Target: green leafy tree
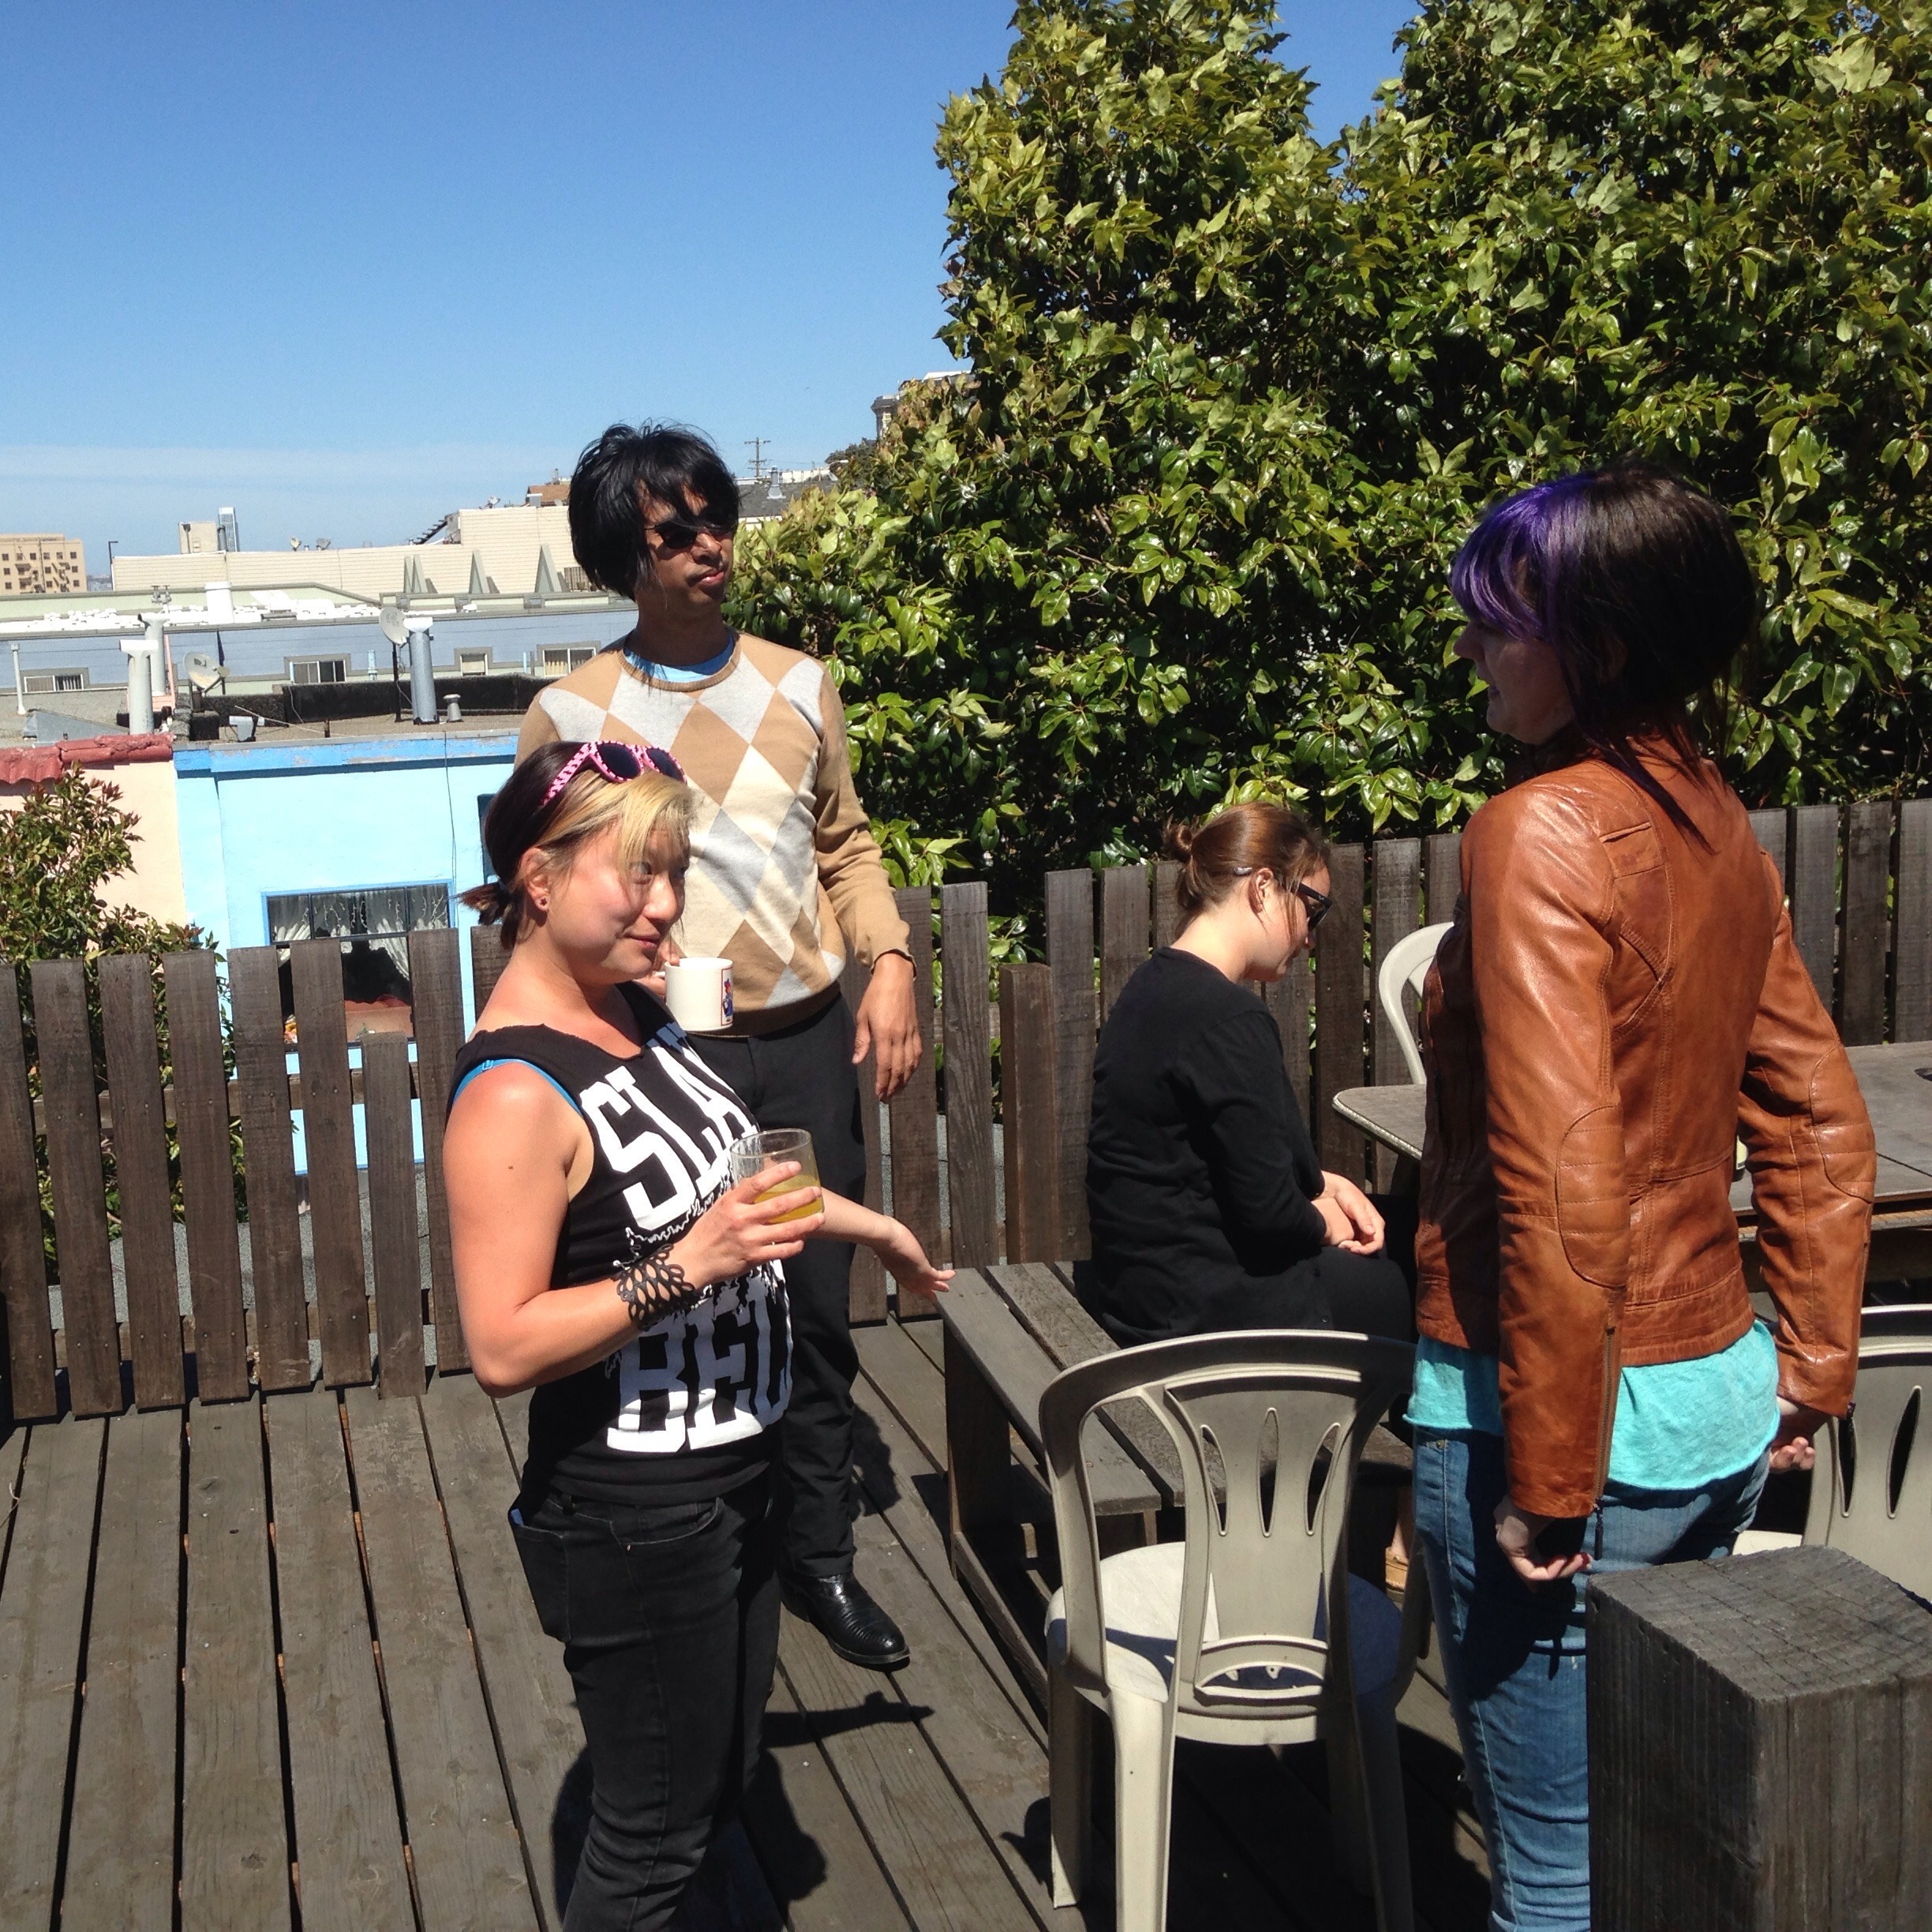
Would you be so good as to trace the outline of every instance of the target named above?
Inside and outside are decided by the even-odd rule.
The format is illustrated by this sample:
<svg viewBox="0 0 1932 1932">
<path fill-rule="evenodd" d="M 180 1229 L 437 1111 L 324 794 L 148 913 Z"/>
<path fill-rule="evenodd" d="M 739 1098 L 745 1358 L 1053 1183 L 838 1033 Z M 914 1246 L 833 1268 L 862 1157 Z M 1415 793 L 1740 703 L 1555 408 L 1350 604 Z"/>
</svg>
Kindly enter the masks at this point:
<svg viewBox="0 0 1932 1932">
<path fill-rule="evenodd" d="M 1926 0 L 1852 14 L 1796 0 L 1779 6 L 1447 0 L 1410 29 L 1403 77 L 1371 119 L 1328 148 L 1309 136 L 1306 80 L 1282 63 L 1268 13 L 1216 0 L 1032 0 L 1003 75 L 949 105 L 938 151 L 952 178 L 949 345 L 972 376 L 909 392 L 861 474 L 867 485 L 813 499 L 747 544 L 736 620 L 835 659 L 866 788 L 904 877 L 984 869 L 1009 904 L 1032 898 L 1043 866 L 1140 854 L 1169 816 L 1260 793 L 1309 800 L 1340 830 L 1455 820 L 1501 779 L 1452 643 L 1447 563 L 1483 504 L 1503 488 L 1624 451 L 1671 459 L 1739 507 L 1771 613 L 1756 683 L 1728 724 L 1732 775 L 1761 799 L 1922 788 L 1927 767 L 1924 402 L 1929 361 Z"/>
</svg>

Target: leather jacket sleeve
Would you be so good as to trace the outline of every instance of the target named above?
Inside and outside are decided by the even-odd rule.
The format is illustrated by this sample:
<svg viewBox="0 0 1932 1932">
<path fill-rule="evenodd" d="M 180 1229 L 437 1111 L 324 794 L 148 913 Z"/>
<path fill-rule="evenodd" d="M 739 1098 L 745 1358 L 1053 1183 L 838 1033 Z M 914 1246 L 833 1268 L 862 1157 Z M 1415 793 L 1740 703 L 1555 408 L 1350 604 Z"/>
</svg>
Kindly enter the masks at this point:
<svg viewBox="0 0 1932 1932">
<path fill-rule="evenodd" d="M 1875 1139 L 1854 1071 L 1794 944 L 1788 913 L 1780 911 L 1739 1093 L 1739 1120 L 1759 1221 L 1758 1251 L 1761 1277 L 1777 1308 L 1780 1395 L 1833 1415 L 1844 1413 L 1852 1395 L 1876 1171 Z M 1767 856 L 1767 889 L 1782 900 L 1781 886 Z"/>
<path fill-rule="evenodd" d="M 1494 799 L 1471 822 L 1464 844 L 1473 989 L 1488 1088 L 1487 1135 L 1497 1196 L 1501 1398 L 1511 1495 L 1518 1508 L 1557 1518 L 1586 1515 L 1603 1490 L 1619 1372 L 1618 1324 L 1629 1275 L 1630 1214 L 1621 1099 L 1613 1073 L 1609 996 L 1616 888 L 1601 837 L 1578 802 L 1552 791 L 1533 789 Z"/>
</svg>

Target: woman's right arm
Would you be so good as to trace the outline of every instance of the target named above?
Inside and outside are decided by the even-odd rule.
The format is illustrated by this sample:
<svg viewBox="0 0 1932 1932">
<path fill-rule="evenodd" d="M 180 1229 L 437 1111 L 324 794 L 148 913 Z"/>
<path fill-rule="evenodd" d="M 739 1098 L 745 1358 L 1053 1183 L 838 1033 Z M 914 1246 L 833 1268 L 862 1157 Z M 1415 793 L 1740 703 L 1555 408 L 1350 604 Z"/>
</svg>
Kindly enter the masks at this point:
<svg viewBox="0 0 1932 1932">
<path fill-rule="evenodd" d="M 569 1199 L 573 1164 L 588 1156 L 587 1131 L 576 1113 L 535 1069 L 515 1063 L 489 1069 L 466 1087 L 452 1109 L 444 1139 L 444 1166 L 459 1311 L 474 1372 L 487 1393 L 501 1396 L 564 1377 L 605 1359 L 637 1331 L 653 1314 L 651 1287 L 627 1282 L 628 1301 L 616 1275 L 576 1287 L 552 1287 L 551 1275 Z M 771 1216 L 796 1204 L 796 1194 L 761 1207 L 753 1197 L 773 1185 L 770 1171 L 727 1190 L 661 1260 L 694 1289 L 736 1278 L 760 1262 L 790 1259 L 819 1222 L 817 1216 L 773 1228 Z"/>
</svg>

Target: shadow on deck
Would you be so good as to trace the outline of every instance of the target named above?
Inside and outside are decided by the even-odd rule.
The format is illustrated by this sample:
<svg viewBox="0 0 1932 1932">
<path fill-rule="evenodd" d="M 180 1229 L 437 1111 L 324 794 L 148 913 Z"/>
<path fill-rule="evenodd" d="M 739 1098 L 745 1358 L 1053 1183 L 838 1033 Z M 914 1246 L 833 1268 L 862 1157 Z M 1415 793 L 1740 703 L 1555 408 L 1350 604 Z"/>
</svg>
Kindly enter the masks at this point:
<svg viewBox="0 0 1932 1932">
<path fill-rule="evenodd" d="M 329 1391 L 16 1428 L 0 1451 L 13 1503 L 0 1545 L 0 1925 L 414 1932 L 556 1929 L 587 1817 L 588 1772 L 560 1649 L 538 1630 L 504 1518 L 522 1453 L 522 1403 L 491 1402 L 465 1374 L 434 1380 L 419 1402 Z M 861 1331 L 861 1572 L 911 1639 L 912 1663 L 889 1679 L 850 1668 L 788 1612 L 761 1762 L 740 1829 L 722 1839 L 680 1920 L 686 1931 L 1111 1925 L 1107 1900 L 1055 1914 L 1047 1890 L 1045 1735 L 1041 1717 L 948 1569 L 943 1543 L 945 1426 L 936 1322 Z M 1174 1929 L 1355 1928 L 1372 1919 L 1332 1870 L 1320 1750 L 1181 1750 L 1168 1922 Z M 1480 1926 L 1488 1898 L 1480 1840 L 1458 1789 L 1455 1734 L 1440 1689 L 1420 1673 L 1402 1710 L 1418 1925 L 1440 1932 Z"/>
</svg>

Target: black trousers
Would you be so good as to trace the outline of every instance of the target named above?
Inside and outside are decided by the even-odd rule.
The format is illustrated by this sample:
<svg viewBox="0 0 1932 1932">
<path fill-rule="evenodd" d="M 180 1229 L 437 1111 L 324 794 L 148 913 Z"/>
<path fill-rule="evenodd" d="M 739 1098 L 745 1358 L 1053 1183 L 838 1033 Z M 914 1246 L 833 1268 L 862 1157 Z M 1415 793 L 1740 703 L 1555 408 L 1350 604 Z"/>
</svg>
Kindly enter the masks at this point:
<svg viewBox="0 0 1932 1932">
<path fill-rule="evenodd" d="M 511 1526 L 543 1628 L 563 1642 L 592 1769 L 591 1817 L 564 1923 L 564 1932 L 653 1932 L 669 1924 L 718 1827 L 732 1816 L 758 1761 L 762 1715 L 773 1683 L 780 1622 L 766 1477 L 698 1503 L 628 1507 L 551 1496 L 522 1502 Z"/>
<path fill-rule="evenodd" d="M 852 1245 L 813 1239 L 784 1267 L 793 1331 L 793 1382 L 773 1477 L 781 1563 L 796 1575 L 820 1576 L 844 1573 L 852 1567 L 852 1383 L 858 1366 L 848 1320 Z M 804 1129 L 811 1133 L 822 1184 L 849 1199 L 863 1198 L 864 1149 L 858 1080 L 851 1059 L 854 1031 L 851 1012 L 841 998 L 796 1026 L 752 1039 L 694 1038 L 693 1044 L 708 1066 L 729 1085 L 763 1129 Z"/>
</svg>

